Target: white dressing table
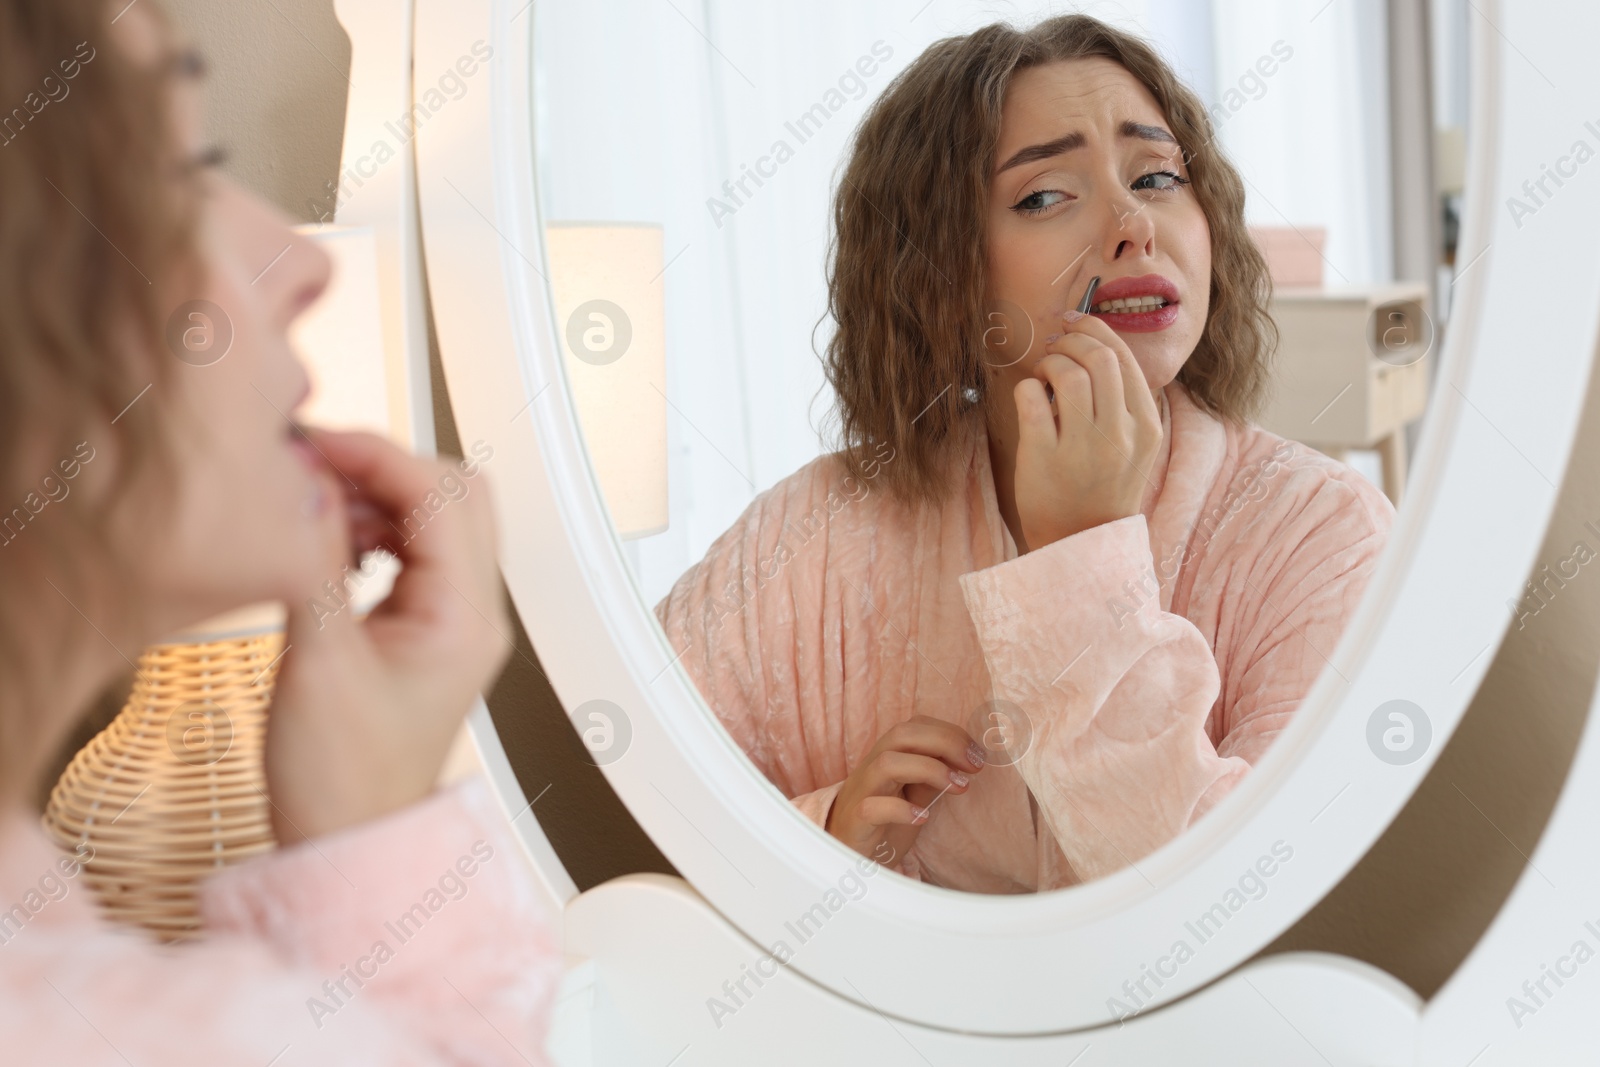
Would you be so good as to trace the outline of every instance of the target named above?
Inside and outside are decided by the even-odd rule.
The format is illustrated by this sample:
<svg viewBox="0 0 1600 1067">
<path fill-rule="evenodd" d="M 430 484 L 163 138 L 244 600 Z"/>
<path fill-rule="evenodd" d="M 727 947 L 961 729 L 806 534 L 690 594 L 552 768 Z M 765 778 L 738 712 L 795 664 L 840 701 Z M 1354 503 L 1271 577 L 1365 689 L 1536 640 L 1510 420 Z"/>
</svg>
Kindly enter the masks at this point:
<svg viewBox="0 0 1600 1067">
<path fill-rule="evenodd" d="M 628 809 L 685 878 L 633 875 L 579 893 L 532 815 L 484 708 L 472 723 L 481 754 L 554 908 L 563 914 L 571 970 L 551 1046 L 565 1067 L 716 1064 L 1468 1064 L 1553 1063 L 1600 1040 L 1594 993 L 1575 990 L 1540 1006 L 1535 1025 L 1515 1025 L 1506 999 L 1581 934 L 1581 905 L 1600 899 L 1600 869 L 1585 824 L 1600 804 L 1600 745 L 1591 721 L 1557 809 L 1528 870 L 1475 952 L 1429 1004 L 1366 963 L 1313 953 L 1252 958 L 1336 885 L 1404 806 L 1458 722 L 1508 621 L 1504 611 L 1453 609 L 1467 583 L 1477 604 L 1498 605 L 1519 591 L 1555 503 L 1555 485 L 1528 475 L 1526 463 L 1557 475 L 1569 456 L 1595 344 L 1600 297 L 1600 197 L 1576 190 L 1546 206 L 1537 226 L 1516 231 L 1499 204 L 1553 146 L 1571 141 L 1567 118 L 1542 105 L 1547 89 L 1503 37 L 1474 23 L 1475 116 L 1462 247 L 1468 258 L 1489 250 L 1463 279 L 1410 489 L 1381 573 L 1300 715 L 1246 782 L 1194 828 L 1131 870 L 1064 892 L 1000 899 L 952 893 L 878 873 L 862 897 L 829 909 L 826 895 L 849 860 L 786 805 L 712 722 L 634 590 L 581 447 L 544 285 L 532 142 L 530 23 L 521 0 L 338 0 L 355 52 L 345 154 L 357 154 L 412 104 L 411 72 L 445 70 L 481 40 L 494 50 L 472 90 L 426 120 L 387 197 L 362 197 L 361 210 L 390 248 L 390 293 L 416 296 L 425 243 L 431 307 L 460 436 L 494 444 L 504 575 L 521 619 L 567 709 L 601 698 L 628 710 L 633 747 L 604 771 Z M 1483 16 L 1498 25 L 1564 28 L 1548 45 L 1577 100 L 1600 99 L 1600 67 L 1583 53 L 1600 35 L 1600 10 L 1534 0 L 1516 7 L 1483 0 Z M 1278 841 L 1295 850 L 1262 897 L 1233 910 L 1215 935 L 1176 962 L 1174 942 Z M 1407 763 L 1377 760 L 1366 739 L 1375 708 L 1406 699 L 1428 720 L 1432 742 Z M 396 309 L 389 353 L 412 373 L 426 365 L 425 336 L 414 316 Z M 822 902 L 828 918 L 780 967 L 765 961 L 787 926 Z M 1577 311 L 1529 323 L 1516 309 L 1536 301 Z M 1119 1021 L 1109 1006 L 1134 994 L 1148 993 L 1137 1013 Z M 1562 888 L 1553 896 L 1534 866 Z"/>
</svg>

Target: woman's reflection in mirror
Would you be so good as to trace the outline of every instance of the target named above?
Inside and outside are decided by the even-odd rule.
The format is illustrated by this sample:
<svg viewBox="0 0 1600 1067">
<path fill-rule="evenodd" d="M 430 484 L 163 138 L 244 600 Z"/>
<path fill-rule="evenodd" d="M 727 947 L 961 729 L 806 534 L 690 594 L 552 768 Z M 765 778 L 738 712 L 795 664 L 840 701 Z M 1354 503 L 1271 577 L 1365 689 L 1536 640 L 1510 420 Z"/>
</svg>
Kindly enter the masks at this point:
<svg viewBox="0 0 1600 1067">
<path fill-rule="evenodd" d="M 1238 785 L 1290 721 L 1337 644 L 1371 577 L 1395 516 L 1388 498 L 1352 468 L 1256 426 L 1276 344 L 1267 267 L 1244 227 L 1245 186 L 1218 146 L 1204 106 L 1147 43 L 1086 16 L 1070 14 L 1021 30 L 999 24 L 935 43 L 886 86 L 857 129 L 834 200 L 828 282 L 834 331 L 824 357 L 837 405 L 837 447 L 759 495 L 655 609 L 711 707 L 751 758 L 807 817 L 863 856 L 890 845 L 899 873 L 943 886 L 993 894 L 1068 887 L 1134 864 L 1194 823 Z M 1074 309 L 1098 275 L 1089 315 Z"/>
</svg>

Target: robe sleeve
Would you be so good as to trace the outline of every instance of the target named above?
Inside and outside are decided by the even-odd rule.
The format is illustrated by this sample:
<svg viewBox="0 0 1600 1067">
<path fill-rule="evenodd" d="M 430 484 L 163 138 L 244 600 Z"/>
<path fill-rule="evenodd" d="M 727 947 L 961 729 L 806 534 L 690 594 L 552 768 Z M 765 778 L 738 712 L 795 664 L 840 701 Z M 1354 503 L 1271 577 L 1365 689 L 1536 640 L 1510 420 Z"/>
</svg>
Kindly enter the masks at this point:
<svg viewBox="0 0 1600 1067">
<path fill-rule="evenodd" d="M 794 804 L 808 819 L 820 827 L 826 829 L 827 820 L 834 802 L 843 784 L 842 780 L 819 789 L 792 798 Z"/>
<path fill-rule="evenodd" d="M 549 1015 L 564 963 L 554 924 L 483 782 L 468 781 L 376 820 L 259 856 L 216 874 L 199 888 L 204 939 L 175 946 L 158 946 L 137 932 L 103 922 L 87 898 L 88 886 L 68 880 L 48 911 L 0 949 L 0 1027 L 6 1034 L 4 1063 L 187 1067 L 239 1064 L 326 1067 L 545 1067 Z"/>
<path fill-rule="evenodd" d="M 1137 514 L 1088 529 L 1003 563 L 961 576 L 960 582 L 990 673 L 998 710 L 1012 705 L 1027 729 L 1015 732 L 1008 750 L 1074 873 L 1085 882 L 1135 863 L 1178 834 L 1234 788 L 1295 710 L 1331 654 L 1376 565 L 1388 532 L 1387 500 L 1342 481 L 1271 531 L 1245 530 L 1214 579 L 1226 583 L 1227 657 L 1221 669 L 1206 638 L 1190 620 L 1161 608 L 1145 515 Z M 1205 725 L 1220 694 L 1225 735 L 1214 746 Z"/>
<path fill-rule="evenodd" d="M 410 1043 L 445 1062 L 540 1063 L 551 1001 L 563 968 L 552 917 L 545 910 L 520 851 L 503 828 L 503 821 L 481 775 L 441 790 L 417 804 L 364 825 L 295 845 L 222 872 L 202 886 L 201 910 L 208 932 L 266 942 L 285 960 L 327 978 L 328 984 L 307 989 L 303 1012 L 313 1031 L 326 1029 L 345 1008 L 357 1005 L 388 1018 Z"/>
</svg>

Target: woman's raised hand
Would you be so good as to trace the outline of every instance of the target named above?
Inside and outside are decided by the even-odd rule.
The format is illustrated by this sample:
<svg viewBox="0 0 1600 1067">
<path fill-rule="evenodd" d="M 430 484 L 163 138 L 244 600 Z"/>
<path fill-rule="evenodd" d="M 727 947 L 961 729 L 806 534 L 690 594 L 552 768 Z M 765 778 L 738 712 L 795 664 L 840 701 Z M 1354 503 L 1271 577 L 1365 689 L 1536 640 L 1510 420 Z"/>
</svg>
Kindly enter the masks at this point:
<svg viewBox="0 0 1600 1067">
<path fill-rule="evenodd" d="M 1069 318 L 1062 331 L 1032 367 L 1032 376 L 1017 383 L 1014 392 L 1019 428 L 1014 486 L 1016 505 L 1027 550 L 1033 550 L 1083 530 L 1137 513 L 1162 439 L 1162 423 L 1156 401 L 1130 349 L 1111 327 L 1093 315 Z M 1055 410 L 1051 409 L 1046 383 L 1054 392 Z"/>
<path fill-rule="evenodd" d="M 932 814 L 931 806 L 942 793 L 964 794 L 969 787 L 970 777 L 984 768 L 984 750 L 959 726 L 921 714 L 888 729 L 844 783 L 835 798 L 827 820 L 826 830 L 853 850 L 886 864 L 905 855 Z"/>
<path fill-rule="evenodd" d="M 508 627 L 497 563 L 493 510 L 486 485 L 480 479 L 463 493 L 449 491 L 465 485 L 454 463 L 413 456 L 373 434 L 312 431 L 307 436 L 334 469 L 320 472 L 325 578 L 342 590 L 343 569 L 367 550 L 384 545 L 399 555 L 403 568 L 389 596 L 363 620 L 319 585 L 289 603 L 285 653 L 269 718 L 265 758 L 275 832 L 284 844 L 362 822 L 419 800 L 432 790 L 455 732 L 476 696 L 492 682 L 510 651 L 501 635 Z"/>
</svg>

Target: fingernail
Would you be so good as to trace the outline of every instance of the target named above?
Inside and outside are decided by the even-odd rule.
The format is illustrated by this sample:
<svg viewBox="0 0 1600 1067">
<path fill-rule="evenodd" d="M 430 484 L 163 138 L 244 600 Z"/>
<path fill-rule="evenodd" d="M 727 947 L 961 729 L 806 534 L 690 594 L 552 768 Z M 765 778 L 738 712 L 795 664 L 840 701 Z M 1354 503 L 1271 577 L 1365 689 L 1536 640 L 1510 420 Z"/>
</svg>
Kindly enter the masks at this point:
<svg viewBox="0 0 1600 1067">
<path fill-rule="evenodd" d="M 913 824 L 919 824 L 927 820 L 929 816 L 928 809 L 921 807 L 913 807 Z"/>
<path fill-rule="evenodd" d="M 1045 339 L 1046 344 L 1052 343 L 1058 340 L 1063 336 L 1059 333 L 1054 333 L 1047 336 Z"/>
<path fill-rule="evenodd" d="M 1066 322 L 1075 322 L 1085 317 L 1085 314 L 1074 309 L 1066 312 L 1064 317 Z"/>
<path fill-rule="evenodd" d="M 986 757 L 984 749 L 975 742 L 971 742 L 968 747 L 967 752 L 970 761 L 976 766 L 981 768 L 986 762 Z"/>
<path fill-rule="evenodd" d="M 949 775 L 950 780 L 955 786 L 964 787 L 968 785 L 970 780 L 967 774 L 960 771 L 952 770 Z"/>
</svg>

